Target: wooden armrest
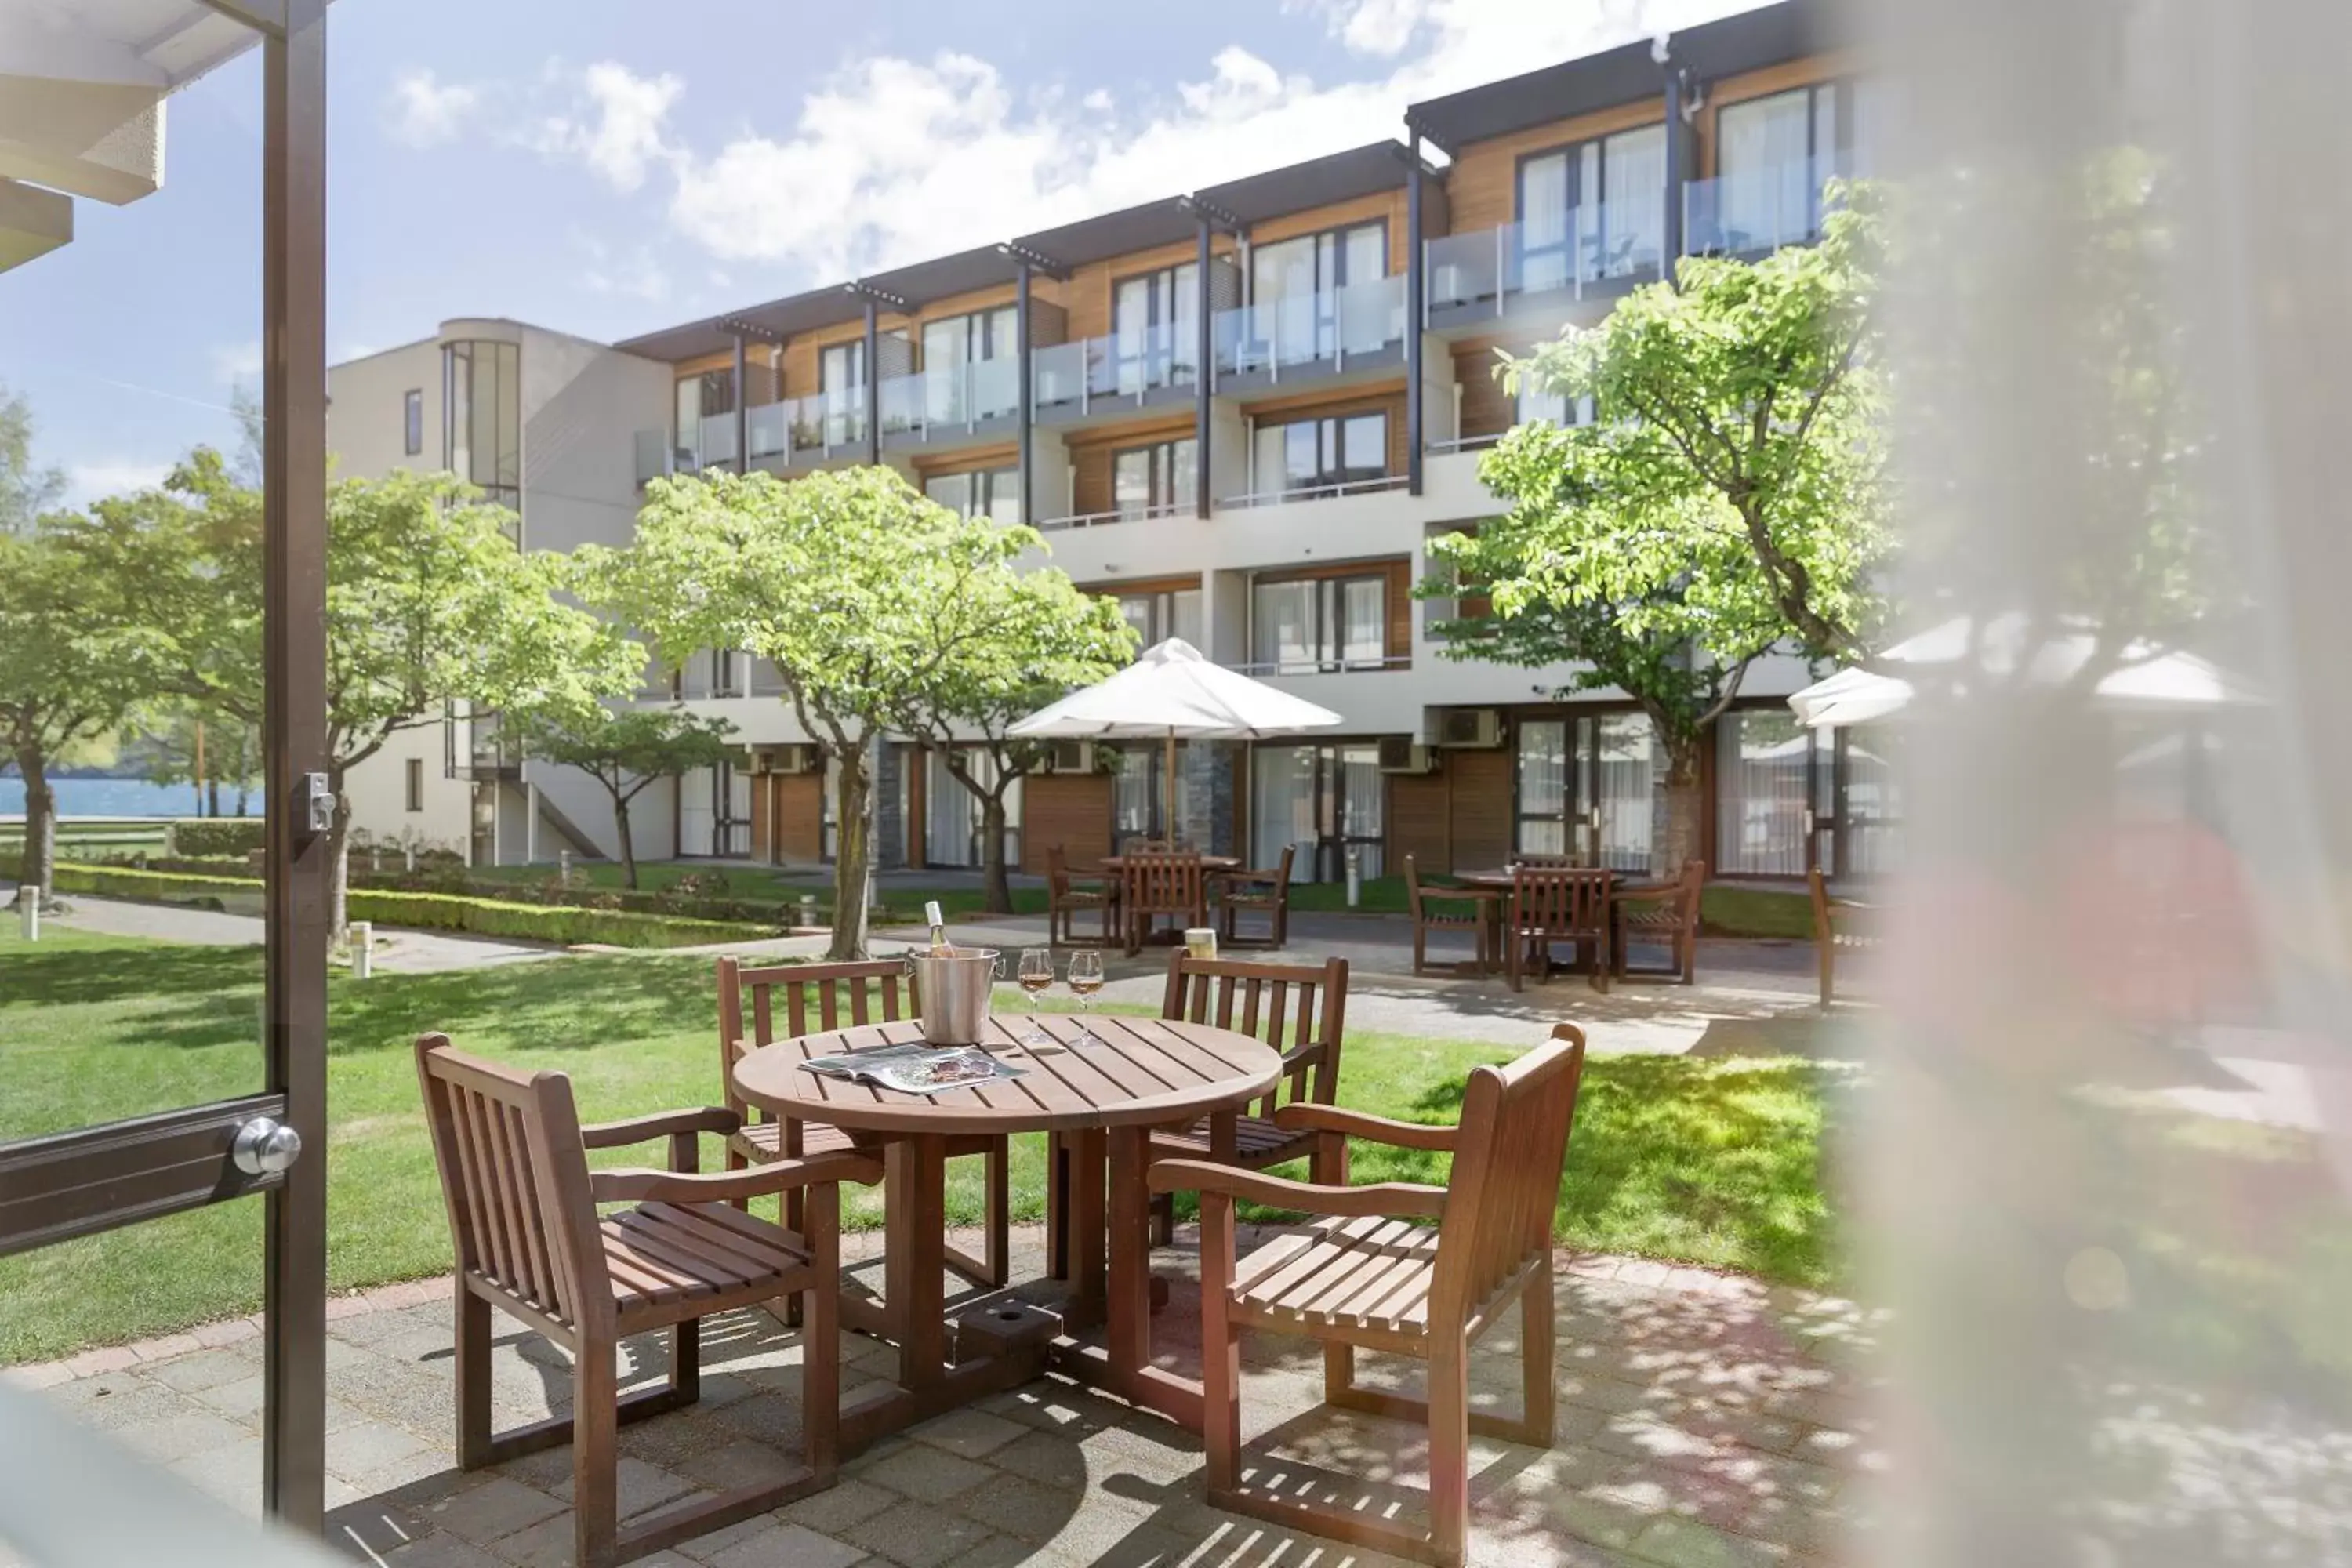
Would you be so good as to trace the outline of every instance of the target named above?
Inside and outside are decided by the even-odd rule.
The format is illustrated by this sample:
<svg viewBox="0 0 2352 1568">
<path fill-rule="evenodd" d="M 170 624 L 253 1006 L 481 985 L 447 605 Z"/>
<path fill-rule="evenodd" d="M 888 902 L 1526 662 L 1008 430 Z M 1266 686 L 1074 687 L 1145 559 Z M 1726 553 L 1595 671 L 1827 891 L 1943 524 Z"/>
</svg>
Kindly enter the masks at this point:
<svg viewBox="0 0 2352 1568">
<path fill-rule="evenodd" d="M 1498 889 L 1424 885 L 1420 891 L 1423 900 L 1454 900 L 1457 901 L 1498 900 L 1507 896 L 1505 889 Z"/>
<path fill-rule="evenodd" d="M 1323 1044 L 1318 1043 L 1297 1047 L 1282 1055 L 1281 1059 L 1282 1069 L 1286 1074 L 1306 1067 L 1319 1065 L 1325 1055 L 1326 1047 Z"/>
<path fill-rule="evenodd" d="M 704 1107 L 662 1112 L 627 1120 L 586 1125 L 582 1128 L 583 1145 L 590 1149 L 621 1147 L 669 1136 L 707 1132 L 730 1137 L 742 1127 L 742 1118 L 734 1111 L 718 1107 Z"/>
<path fill-rule="evenodd" d="M 623 1168 L 590 1173 L 590 1192 L 595 1202 L 725 1202 L 772 1194 L 792 1188 L 850 1182 L 869 1186 L 882 1181 L 884 1167 L 879 1158 L 840 1151 L 798 1158 L 768 1162 L 743 1170 L 698 1173 Z"/>
<path fill-rule="evenodd" d="M 1276 1126 L 1287 1131 L 1331 1131 L 1397 1147 L 1435 1152 L 1451 1152 L 1455 1148 L 1458 1128 L 1397 1121 L 1319 1104 L 1295 1103 L 1279 1106 L 1272 1118 Z"/>
<path fill-rule="evenodd" d="M 1147 1178 L 1153 1192 L 1189 1191 L 1229 1195 L 1280 1208 L 1340 1217 L 1389 1216 L 1443 1217 L 1447 1194 L 1444 1188 L 1419 1184 L 1389 1183 L 1358 1186 L 1333 1186 L 1297 1182 L 1195 1160 L 1169 1160 L 1153 1163 Z"/>
<path fill-rule="evenodd" d="M 1612 889 L 1612 898 L 1648 900 L 1666 898 L 1680 893 L 1683 884 L 1676 882 L 1622 884 Z"/>
</svg>

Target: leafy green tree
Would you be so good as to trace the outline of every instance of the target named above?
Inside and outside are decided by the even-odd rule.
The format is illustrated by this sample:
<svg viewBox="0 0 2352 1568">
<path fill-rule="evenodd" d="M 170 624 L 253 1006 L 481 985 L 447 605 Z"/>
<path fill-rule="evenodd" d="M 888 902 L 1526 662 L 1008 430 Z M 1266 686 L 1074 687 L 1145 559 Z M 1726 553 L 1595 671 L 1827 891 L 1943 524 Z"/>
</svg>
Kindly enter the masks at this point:
<svg viewBox="0 0 2352 1568">
<path fill-rule="evenodd" d="M 513 713 L 505 716 L 501 733 L 511 736 L 524 755 L 580 769 L 596 780 L 611 799 L 625 887 L 640 886 L 628 808 L 635 798 L 656 781 L 721 763 L 733 755 L 732 726 L 723 719 L 698 716 L 681 708 L 617 708 L 591 703 L 581 707 Z"/>
<path fill-rule="evenodd" d="M 0 738 L 26 788 L 25 833 L 18 878 L 21 896 L 49 897 L 53 887 L 56 807 L 47 769 L 70 747 L 94 740 L 120 723 L 142 694 L 142 668 L 102 608 L 111 584 L 89 577 L 59 539 L 55 518 L 23 532 L 0 531 Z"/>
<path fill-rule="evenodd" d="M 933 635 L 934 619 L 957 585 L 999 552 L 992 525 L 978 528 L 926 499 L 891 469 L 863 467 L 821 472 L 788 483 L 766 474 L 713 474 L 650 484 L 633 544 L 622 551 L 586 547 L 572 556 L 580 595 L 648 636 L 669 663 L 712 647 L 746 648 L 773 664 L 801 730 L 824 754 L 835 792 L 835 921 L 829 956 L 852 959 L 865 952 L 873 816 L 872 752 L 913 694 L 930 691 L 955 643 Z"/>
<path fill-rule="evenodd" d="M 1821 657 L 1856 657 L 1881 616 L 1868 573 L 1886 549 L 1882 394 L 1866 352 L 1877 217 L 1871 196 L 1860 188 L 1829 218 L 1820 245 L 1785 249 L 1761 261 L 1685 258 L 1676 282 L 1637 289 L 1601 321 L 1500 367 L 1506 382 L 1591 403 L 1593 419 L 1572 427 L 1538 421 L 1517 427 L 1481 461 L 1481 479 L 1509 508 L 1503 516 L 1431 542 L 1435 567 L 1423 595 L 1462 595 L 1468 612 L 1441 626 L 1446 656 L 1531 667 L 1579 665 L 1568 690 L 1619 689 L 1650 717 L 1666 766 L 1666 858 L 1674 864 L 1697 852 L 1700 768 L 1707 730 L 1736 698 L 1753 661 L 1780 646 Z"/>
<path fill-rule="evenodd" d="M 552 554 L 522 552 L 513 542 L 511 512 L 478 502 L 478 492 L 451 475 L 397 472 L 380 479 L 342 479 L 328 494 L 327 771 L 335 803 L 329 839 L 333 928 L 345 925 L 350 773 L 402 731 L 440 723 L 449 702 L 492 710 L 577 708 L 635 688 L 643 651 L 614 628 L 554 597 L 562 569 Z M 125 586 L 121 637 L 136 645 L 164 689 L 205 709 L 257 727 L 263 715 L 260 495 L 234 482 L 217 452 L 199 447 L 160 489 L 98 504 L 72 541 L 92 570 Z"/>
<path fill-rule="evenodd" d="M 946 592 L 912 607 L 935 654 L 921 682 L 902 689 L 891 717 L 892 727 L 940 751 L 950 775 L 981 803 L 984 902 L 990 912 L 1011 912 L 1013 906 L 1003 851 L 1007 795 L 1016 781 L 1038 768 L 1048 752 L 1045 743 L 1013 739 L 1006 732 L 1015 721 L 1075 689 L 1106 678 L 1133 658 L 1136 636 L 1111 598 L 1080 592 L 1059 570 L 1018 570 L 1019 555 L 1044 543 L 1034 531 L 976 519 L 962 522 L 967 539 Z M 976 757 L 985 754 L 991 766 L 977 770 Z"/>
<path fill-rule="evenodd" d="M 145 716 L 145 728 L 135 742 L 144 778 L 160 784 L 189 784 L 201 793 L 201 815 L 221 816 L 221 795 L 224 783 L 236 792 L 236 816 L 247 816 L 250 792 L 258 785 L 263 769 L 259 726 L 224 713 L 194 709 L 176 701 L 162 711 Z"/>
<path fill-rule="evenodd" d="M 46 510 L 57 504 L 65 490 L 65 477 L 58 468 L 37 467 L 33 451 L 34 423 L 29 401 L 0 383 L 0 534 L 23 534 Z"/>
</svg>

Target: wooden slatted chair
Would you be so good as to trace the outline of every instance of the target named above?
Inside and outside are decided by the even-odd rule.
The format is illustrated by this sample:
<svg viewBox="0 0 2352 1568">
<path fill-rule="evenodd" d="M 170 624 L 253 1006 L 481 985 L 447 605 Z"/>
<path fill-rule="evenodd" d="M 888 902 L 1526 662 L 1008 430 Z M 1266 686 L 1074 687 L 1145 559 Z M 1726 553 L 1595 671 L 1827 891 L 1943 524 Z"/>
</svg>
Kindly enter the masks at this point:
<svg viewBox="0 0 2352 1568">
<path fill-rule="evenodd" d="M 1881 944 L 1875 924 L 1879 913 L 1872 905 L 1831 895 L 1823 873 L 1816 867 L 1810 868 L 1807 876 L 1818 968 L 1820 1007 L 1826 1013 L 1833 1004 L 1836 955 L 1839 950 L 1868 951 Z"/>
<path fill-rule="evenodd" d="M 1276 867 L 1268 869 L 1238 869 L 1219 874 L 1218 917 L 1221 942 L 1227 947 L 1280 949 L 1286 945 L 1289 894 L 1297 847 L 1286 846 Z M 1239 927 L 1243 914 L 1262 914 L 1267 919 L 1267 932 L 1264 937 L 1244 935 Z"/>
<path fill-rule="evenodd" d="M 1127 934 L 1127 952 L 1130 956 L 1140 952 L 1159 917 L 1172 917 L 1181 928 L 1207 924 L 1206 891 L 1202 861 L 1197 853 L 1152 851 L 1123 855 L 1120 904 Z"/>
<path fill-rule="evenodd" d="M 1195 1190 L 1201 1194 L 1206 1495 L 1211 1505 L 1446 1568 L 1464 1563 L 1467 1538 L 1469 1436 L 1474 1433 L 1547 1447 L 1554 1438 L 1552 1222 L 1585 1052 L 1581 1031 L 1562 1023 L 1547 1044 L 1507 1065 L 1473 1069 L 1457 1128 L 1392 1122 L 1321 1105 L 1290 1104 L 1275 1113 L 1277 1124 L 1326 1143 L 1318 1182 L 1308 1184 L 1190 1159 L 1154 1164 L 1148 1177 L 1155 1191 Z M 1379 1521 L 1371 1511 L 1322 1507 L 1300 1500 L 1298 1468 L 1286 1463 L 1242 1468 L 1239 1331 L 1244 1326 L 1321 1340 L 1325 1348 L 1326 1401 L 1337 1406 L 1429 1423 L 1431 1489 L 1426 1534 Z M 1517 1421 L 1468 1408 L 1467 1351 L 1517 1300 L 1522 1333 L 1523 1410 Z M 1449 1184 L 1346 1185 L 1346 1138 L 1454 1155 Z M 1428 1362 L 1426 1401 L 1356 1386 L 1353 1357 L 1358 1347 L 1416 1356 Z M 1322 1216 L 1306 1233 L 1278 1239 L 1236 1260 L 1234 1202 L 1239 1198 Z M 1435 1229 L 1408 1223 L 1409 1217 L 1438 1220 Z"/>
<path fill-rule="evenodd" d="M 1670 979 L 1683 984 L 1695 984 L 1696 943 L 1706 870 L 1705 861 L 1696 858 L 1685 861 L 1681 875 L 1671 884 L 1616 888 L 1612 896 L 1616 971 L 1619 976 Z M 1667 944 L 1672 959 L 1664 968 L 1633 966 L 1630 955 L 1631 939 L 1637 937 Z"/>
<path fill-rule="evenodd" d="M 1420 880 L 1413 856 L 1405 856 L 1405 873 L 1410 913 L 1413 928 L 1412 973 L 1417 975 L 1428 973 L 1426 944 L 1429 931 L 1464 930 L 1473 932 L 1479 973 L 1490 973 L 1490 941 L 1495 917 L 1505 896 L 1500 889 L 1457 887 L 1425 888 Z M 1459 905 L 1454 909 L 1430 906 Z"/>
<path fill-rule="evenodd" d="M 734 1066 L 750 1051 L 774 1040 L 918 1016 L 921 1007 L 915 981 L 897 960 L 814 964 L 748 965 L 730 956 L 718 961 L 722 1082 L 727 1106 L 743 1123 L 727 1144 L 729 1169 L 860 1147 L 845 1130 L 824 1123 L 767 1117 L 743 1100 L 736 1084 Z M 985 1158 L 985 1258 L 976 1260 L 952 1247 L 947 1252 L 950 1266 L 976 1285 L 997 1289 L 1009 1280 L 1009 1142 L 1003 1135 L 973 1134 L 949 1140 L 949 1156 Z M 797 1226 L 797 1197 L 786 1194 L 782 1217 L 787 1227 Z"/>
<path fill-rule="evenodd" d="M 568 1442 L 573 1446 L 575 1562 L 598 1568 L 645 1555 L 832 1486 L 836 1479 L 839 1395 L 838 1183 L 879 1181 L 880 1161 L 843 1152 L 770 1163 L 756 1172 L 697 1173 L 697 1134 L 734 1131 L 735 1115 L 713 1107 L 583 1128 L 565 1073 L 520 1073 L 455 1052 L 446 1036 L 428 1033 L 416 1042 L 417 1068 L 455 1247 L 457 1437 L 460 1466 L 470 1470 Z M 618 1528 L 616 1426 L 693 1403 L 699 1396 L 699 1319 L 771 1301 L 782 1295 L 805 1303 L 802 1392 L 803 1468 L 782 1479 L 670 1507 Z M 491 1342 L 493 1306 L 542 1332 L 573 1355 L 573 1414 L 500 1435 L 492 1432 Z M 620 1397 L 615 1361 L 621 1339 L 665 1328 L 670 1330 L 670 1375 L 664 1385 Z M 588 1170 L 588 1150 L 670 1140 L 669 1170 Z M 805 1228 L 785 1229 L 738 1211 L 730 1203 L 787 1191 L 803 1198 Z M 599 1215 L 598 1204 L 634 1205 Z"/>
<path fill-rule="evenodd" d="M 1171 954 L 1161 1017 L 1208 1024 L 1260 1038 L 1283 1055 L 1284 1075 L 1251 1114 L 1236 1118 L 1235 1147 L 1223 1155 L 1213 1150 L 1206 1120 L 1186 1129 L 1155 1131 L 1149 1142 L 1150 1159 L 1216 1160 L 1252 1172 L 1316 1154 L 1318 1145 L 1313 1132 L 1280 1126 L 1276 1113 L 1281 1103 L 1334 1104 L 1338 1089 L 1349 973 L 1349 963 L 1333 957 L 1320 965 L 1284 965 L 1195 958 L 1181 951 Z M 1162 1246 L 1173 1239 L 1173 1197 L 1164 1194 L 1154 1202 L 1155 1240 Z"/>
<path fill-rule="evenodd" d="M 1082 887 L 1073 879 L 1063 846 L 1054 845 L 1047 851 L 1049 913 L 1048 943 L 1054 945 L 1108 947 L 1112 943 L 1118 901 L 1115 886 L 1108 883 Z M 1099 939 L 1079 939 L 1076 933 L 1076 920 L 1081 912 L 1091 910 L 1098 911 L 1102 932 Z"/>
<path fill-rule="evenodd" d="M 1539 977 L 1549 979 L 1553 946 L 1572 942 L 1580 952 L 1592 948 L 1591 983 L 1605 993 L 1611 967 L 1610 872 L 1599 869 L 1530 866 L 1521 862 L 1515 873 L 1505 933 L 1507 974 L 1513 991 L 1523 989 L 1523 977 L 1531 953 L 1536 958 Z"/>
</svg>

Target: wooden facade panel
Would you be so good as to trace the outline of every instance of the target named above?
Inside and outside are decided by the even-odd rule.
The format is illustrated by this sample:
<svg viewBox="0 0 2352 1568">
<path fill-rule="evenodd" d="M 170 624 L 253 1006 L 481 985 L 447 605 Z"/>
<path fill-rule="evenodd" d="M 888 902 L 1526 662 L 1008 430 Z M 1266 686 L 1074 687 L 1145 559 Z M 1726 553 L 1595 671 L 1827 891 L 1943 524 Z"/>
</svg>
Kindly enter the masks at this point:
<svg viewBox="0 0 2352 1568">
<path fill-rule="evenodd" d="M 787 862 L 814 863 L 823 859 L 823 825 L 824 774 L 814 772 L 805 773 L 765 775 L 772 784 L 775 816 L 772 842 L 777 858 Z"/>
<path fill-rule="evenodd" d="M 1023 822 L 1022 826 L 1023 871 L 1045 875 L 1049 848 L 1060 845 L 1073 869 L 1087 870 L 1111 853 L 1112 779 L 1102 773 L 1053 773 L 1031 775 L 1022 783 Z"/>
<path fill-rule="evenodd" d="M 1517 219 L 1517 167 L 1522 157 L 1569 143 L 1660 121 L 1663 116 L 1663 86 L 1658 92 L 1631 102 L 1527 129 L 1463 147 L 1446 178 L 1454 233 L 1486 230 Z"/>
<path fill-rule="evenodd" d="M 1451 871 L 1453 865 L 1450 778 L 1443 772 L 1427 774 L 1394 774 L 1388 778 L 1386 863 L 1391 872 L 1402 875 L 1403 856 L 1414 856 L 1417 870 L 1424 875 Z"/>
<path fill-rule="evenodd" d="M 1694 162 L 1698 177 L 1712 177 L 1717 170 L 1717 116 L 1723 107 L 1801 87 L 1814 85 L 1853 74 L 1859 60 L 1850 50 L 1813 56 L 1720 79 L 1709 86 L 1706 102 L 1693 120 L 1697 144 Z"/>
<path fill-rule="evenodd" d="M 1398 476 L 1406 472 L 1409 465 L 1409 439 L 1405 394 L 1401 388 L 1368 395 L 1358 394 L 1333 400 L 1327 395 L 1308 394 L 1296 399 L 1271 400 L 1251 406 L 1251 416 L 1256 428 L 1317 419 L 1374 412 L 1386 414 L 1386 461 L 1388 473 Z M 1266 488 L 1261 477 L 1259 488 Z"/>
<path fill-rule="evenodd" d="M 1073 515 L 1090 516 L 1111 510 L 1114 505 L 1113 462 L 1112 448 L 1108 446 L 1096 446 L 1073 451 L 1071 458 L 1073 472 Z"/>
<path fill-rule="evenodd" d="M 1287 238 L 1378 219 L 1386 226 L 1386 269 L 1391 275 L 1403 273 L 1408 254 L 1408 205 L 1406 190 L 1401 188 L 1272 218 L 1252 226 L 1249 236 L 1253 247 L 1274 244 Z"/>
<path fill-rule="evenodd" d="M 926 479 L 954 474 L 985 471 L 1012 467 L 1017 463 L 1019 450 L 1017 442 L 1007 442 L 982 447 L 965 448 L 950 453 L 915 452 L 909 456 L 910 464 L 919 477 Z"/>
<path fill-rule="evenodd" d="M 1450 783 L 1449 820 L 1454 869 L 1472 869 L 1506 865 L 1513 851 L 1512 809 L 1513 752 L 1507 746 L 1491 750 L 1451 749 L 1444 752 L 1445 775 Z"/>
<path fill-rule="evenodd" d="M 1067 331 L 1069 339 L 1106 336 L 1111 330 L 1111 303 L 1115 281 L 1197 258 L 1197 240 L 1190 240 L 1090 263 L 1073 269 L 1071 279 L 1060 287 L 1058 296 L 1067 312 Z M 1235 248 L 1230 240 L 1221 237 L 1213 244 L 1213 256 L 1233 257 Z"/>
<path fill-rule="evenodd" d="M 1453 350 L 1459 396 L 1460 436 L 1469 437 L 1498 434 L 1508 429 L 1516 421 L 1516 403 L 1496 374 L 1498 365 L 1494 340 L 1488 339 L 1475 343 L 1457 343 Z"/>
</svg>

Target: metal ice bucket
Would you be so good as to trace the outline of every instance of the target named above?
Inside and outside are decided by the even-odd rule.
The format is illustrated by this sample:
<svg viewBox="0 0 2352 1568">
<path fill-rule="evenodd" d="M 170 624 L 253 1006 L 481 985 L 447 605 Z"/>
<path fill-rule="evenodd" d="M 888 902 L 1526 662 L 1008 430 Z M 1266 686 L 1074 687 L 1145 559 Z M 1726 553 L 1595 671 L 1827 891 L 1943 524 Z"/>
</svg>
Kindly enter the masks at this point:
<svg viewBox="0 0 2352 1568">
<path fill-rule="evenodd" d="M 920 1021 L 925 1040 L 934 1045 L 968 1045 L 979 1042 L 991 1017 L 992 985 L 1002 975 L 1002 954 L 997 950 L 959 947 L 949 953 L 908 952 L 905 958 L 906 972 L 914 980 L 920 1001 Z"/>
</svg>

